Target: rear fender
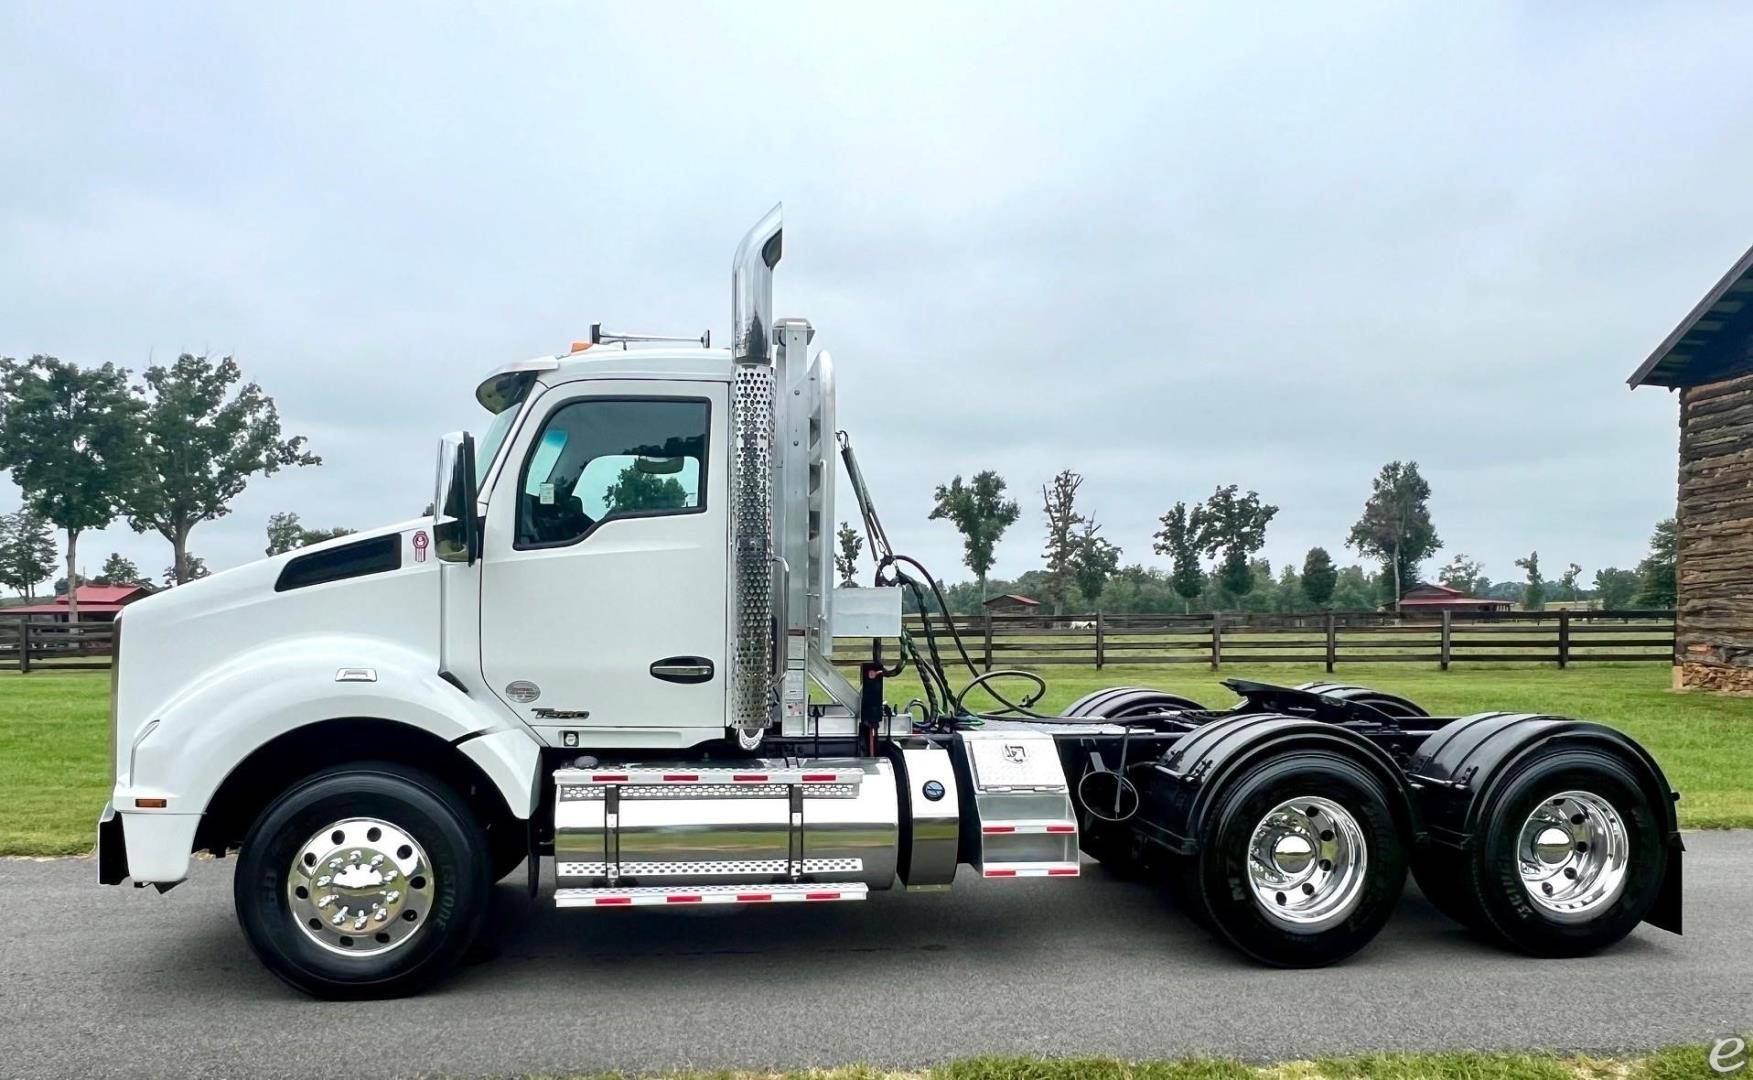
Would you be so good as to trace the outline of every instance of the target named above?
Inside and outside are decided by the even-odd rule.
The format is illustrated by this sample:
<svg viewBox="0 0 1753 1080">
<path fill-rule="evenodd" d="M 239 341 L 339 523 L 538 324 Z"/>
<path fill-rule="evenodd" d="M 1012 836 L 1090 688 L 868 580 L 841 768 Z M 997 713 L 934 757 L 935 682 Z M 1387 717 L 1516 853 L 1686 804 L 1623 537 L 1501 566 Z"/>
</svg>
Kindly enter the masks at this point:
<svg viewBox="0 0 1753 1080">
<path fill-rule="evenodd" d="M 1463 850 L 1470 847 L 1481 830 L 1481 817 L 1500 789 L 1532 758 L 1556 745 L 1599 749 L 1619 759 L 1638 780 L 1648 796 L 1658 822 L 1667 865 L 1661 897 L 1646 920 L 1661 929 L 1681 932 L 1682 841 L 1677 824 L 1676 796 L 1654 758 L 1629 736 L 1604 725 L 1551 715 L 1490 712 L 1458 718 L 1429 736 L 1419 747 L 1408 768 L 1419 809 L 1435 842 Z"/>
<path fill-rule="evenodd" d="M 1423 828 L 1403 775 L 1389 754 L 1352 730 L 1305 717 L 1263 713 L 1233 715 L 1205 725 L 1185 738 L 1141 780 L 1144 788 L 1136 827 L 1150 840 L 1178 854 L 1196 854 L 1205 821 L 1229 782 L 1247 768 L 1268 756 L 1306 752 L 1328 752 L 1349 758 L 1379 779 L 1407 845 L 1422 844 Z"/>
</svg>

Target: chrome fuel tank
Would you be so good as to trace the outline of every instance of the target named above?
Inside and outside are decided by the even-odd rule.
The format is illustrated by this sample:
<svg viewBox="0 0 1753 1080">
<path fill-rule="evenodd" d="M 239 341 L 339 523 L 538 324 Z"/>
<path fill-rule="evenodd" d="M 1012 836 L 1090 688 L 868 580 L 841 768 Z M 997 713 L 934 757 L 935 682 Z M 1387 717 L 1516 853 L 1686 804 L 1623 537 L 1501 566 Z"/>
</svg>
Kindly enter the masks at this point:
<svg viewBox="0 0 1753 1080">
<path fill-rule="evenodd" d="M 899 831 L 898 797 L 893 765 L 882 759 L 755 759 L 730 766 L 686 764 L 605 765 L 556 771 L 555 844 L 557 878 L 561 886 L 775 883 L 791 881 L 860 882 L 875 890 L 889 888 L 895 878 Z"/>
</svg>

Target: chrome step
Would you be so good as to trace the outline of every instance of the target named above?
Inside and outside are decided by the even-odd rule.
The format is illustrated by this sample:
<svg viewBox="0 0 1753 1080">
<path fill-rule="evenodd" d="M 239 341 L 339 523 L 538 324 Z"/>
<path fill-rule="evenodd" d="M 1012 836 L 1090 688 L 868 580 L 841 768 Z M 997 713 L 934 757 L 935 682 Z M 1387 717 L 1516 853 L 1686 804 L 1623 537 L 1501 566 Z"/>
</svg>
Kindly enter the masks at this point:
<svg viewBox="0 0 1753 1080">
<path fill-rule="evenodd" d="M 659 906 L 713 904 L 754 904 L 792 902 L 824 902 L 865 900 L 868 890 L 864 883 L 839 883 L 830 885 L 816 884 L 747 885 L 702 885 L 677 887 L 561 888 L 555 891 L 556 907 Z"/>
<path fill-rule="evenodd" d="M 982 878 L 1061 877 L 1080 877 L 1080 865 L 1076 862 L 1029 862 L 988 862 L 979 867 Z"/>
</svg>

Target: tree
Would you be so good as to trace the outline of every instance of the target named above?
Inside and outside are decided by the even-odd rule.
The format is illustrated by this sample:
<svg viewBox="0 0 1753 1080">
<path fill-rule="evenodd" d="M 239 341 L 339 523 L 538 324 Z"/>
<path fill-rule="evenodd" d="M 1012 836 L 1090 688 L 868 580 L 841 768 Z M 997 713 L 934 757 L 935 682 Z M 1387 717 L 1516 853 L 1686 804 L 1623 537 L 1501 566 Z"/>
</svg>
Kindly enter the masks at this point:
<svg viewBox="0 0 1753 1080">
<path fill-rule="evenodd" d="M 1278 507 L 1262 503 L 1257 493 L 1251 490 L 1244 496 L 1238 496 L 1238 485 L 1218 486 L 1210 498 L 1192 510 L 1189 520 L 1199 547 L 1206 556 L 1218 560 L 1217 579 L 1226 593 L 1240 598 L 1253 588 L 1254 577 L 1249 564 L 1250 557 L 1264 545 L 1266 527 L 1278 511 Z"/>
<path fill-rule="evenodd" d="M 1539 565 L 1538 551 L 1532 551 L 1528 557 L 1515 559 L 1515 565 L 1526 571 L 1526 582 L 1523 593 L 1523 608 L 1528 611 L 1543 611 L 1545 600 L 1545 583 Z"/>
<path fill-rule="evenodd" d="M 303 546 L 308 546 L 325 541 L 353 534 L 356 530 L 345 527 L 332 527 L 319 529 L 306 529 L 303 533 Z"/>
<path fill-rule="evenodd" d="M 1481 596 L 1481 590 L 1489 583 L 1483 572 L 1482 564 L 1462 553 L 1457 553 L 1438 573 L 1438 582 L 1445 586 L 1459 591 L 1470 596 Z"/>
<path fill-rule="evenodd" d="M 1086 520 L 1075 508 L 1076 493 L 1084 478 L 1070 469 L 1059 472 L 1050 484 L 1043 487 L 1043 511 L 1047 521 L 1047 534 L 1043 557 L 1047 565 L 1047 591 L 1057 613 L 1061 611 L 1075 577 L 1078 546 L 1077 527 Z"/>
<path fill-rule="evenodd" d="M 1428 505 L 1431 489 L 1419 473 L 1417 463 L 1394 461 L 1384 465 L 1372 483 L 1372 494 L 1366 502 L 1362 515 L 1349 534 L 1348 545 L 1383 562 L 1385 579 L 1391 581 L 1393 592 L 1391 600 L 1397 610 L 1400 597 L 1409 583 L 1416 581 L 1420 564 L 1442 546 L 1430 518 Z"/>
<path fill-rule="evenodd" d="M 1640 577 L 1636 571 L 1609 567 L 1595 572 L 1594 585 L 1601 608 L 1608 610 L 1623 610 L 1631 607 L 1637 596 L 1640 584 Z"/>
<path fill-rule="evenodd" d="M 1373 611 L 1376 607 L 1380 589 L 1380 584 L 1356 564 L 1340 569 L 1332 603 L 1333 609 L 1344 611 Z"/>
<path fill-rule="evenodd" d="M 1152 546 L 1155 553 L 1168 555 L 1171 560 L 1171 583 L 1175 593 L 1182 598 L 1184 610 L 1190 611 L 1192 602 L 1201 595 L 1206 577 L 1199 561 L 1199 546 L 1188 508 L 1184 502 L 1177 502 L 1171 510 L 1159 518 L 1162 528 L 1154 534 L 1156 543 Z"/>
<path fill-rule="evenodd" d="M 138 585 L 148 584 L 135 563 L 116 552 L 112 552 L 106 559 L 98 576 L 93 580 L 93 584 L 115 586 Z"/>
<path fill-rule="evenodd" d="M 964 538 L 964 563 L 975 575 L 980 585 L 982 602 L 985 597 L 986 578 L 994 562 L 994 548 L 1001 536 L 1021 516 L 1017 502 L 1005 498 L 1006 483 L 995 471 L 987 470 L 974 475 L 971 483 L 965 486 L 959 474 L 947 485 L 938 485 L 934 494 L 934 507 L 927 520 L 945 519 L 952 522 Z"/>
<path fill-rule="evenodd" d="M 837 531 L 838 552 L 835 557 L 836 568 L 843 586 L 852 587 L 856 585 L 857 564 L 865 543 L 863 536 L 847 522 L 842 521 Z"/>
<path fill-rule="evenodd" d="M 184 551 L 180 567 L 175 564 L 165 567 L 162 576 L 165 587 L 171 587 L 209 576 L 210 572 L 202 558 L 194 553 Z"/>
<path fill-rule="evenodd" d="M 1675 518 L 1667 518 L 1656 525 L 1650 541 L 1649 552 L 1637 567 L 1640 583 L 1636 602 L 1642 608 L 1674 608 L 1677 600 L 1677 531 Z"/>
<path fill-rule="evenodd" d="M 270 557 L 323 541 L 352 534 L 354 530 L 343 527 L 323 529 L 307 529 L 301 524 L 298 513 L 293 512 L 280 512 L 270 515 L 266 527 L 267 545 L 265 553 Z"/>
<path fill-rule="evenodd" d="M 1076 547 L 1074 557 L 1074 573 L 1079 591 L 1087 604 L 1096 608 L 1109 577 L 1116 572 L 1122 550 L 1098 534 L 1101 527 L 1092 518 L 1086 520 L 1076 537 Z"/>
<path fill-rule="evenodd" d="M 69 579 L 65 577 L 59 577 L 53 584 L 53 594 L 59 596 L 68 593 L 69 589 L 68 585 Z M 90 579 L 81 574 L 76 574 L 73 579 L 75 588 L 83 586 L 91 583 Z M 76 602 L 76 596 L 70 598 L 70 605 Z"/>
<path fill-rule="evenodd" d="M 1280 571 L 1278 579 L 1272 583 L 1269 610 L 1285 613 L 1298 612 L 1306 609 L 1309 604 L 1301 576 L 1293 563 L 1287 561 Z"/>
<path fill-rule="evenodd" d="M 665 476 L 643 471 L 636 462 L 620 470 L 615 483 L 608 486 L 605 493 L 605 516 L 653 510 L 679 509 L 687 505 L 687 491 L 674 476 Z"/>
<path fill-rule="evenodd" d="M 1581 566 L 1573 562 L 1569 564 L 1558 580 L 1559 587 L 1564 591 L 1565 599 L 1570 602 L 1578 600 L 1580 593 L 1578 581 L 1582 572 Z"/>
<path fill-rule="evenodd" d="M 270 515 L 266 527 L 267 545 L 264 554 L 271 556 L 282 554 L 303 546 L 303 530 L 297 512 L 277 512 Z"/>
<path fill-rule="evenodd" d="M 1313 547 L 1306 554 L 1301 574 L 1301 586 L 1303 594 L 1315 608 L 1326 608 L 1331 601 L 1337 582 L 1338 574 L 1330 555 L 1323 547 Z"/>
<path fill-rule="evenodd" d="M 184 354 L 173 365 L 149 367 L 143 376 L 152 396 L 145 410 L 143 474 L 128 496 L 126 507 L 132 527 L 139 532 L 156 531 L 171 543 L 176 582 L 189 580 L 186 552 L 190 532 L 197 523 L 229 514 L 229 504 L 256 474 L 271 475 L 283 467 L 321 464 L 321 458 L 304 450 L 305 437 L 282 439 L 278 408 L 256 383 L 238 384 L 242 374 L 234 359 Z"/>
<path fill-rule="evenodd" d="M 26 508 L 0 517 L 0 584 L 15 590 L 27 601 L 32 598 L 36 586 L 54 573 L 57 554 L 51 528 L 45 520 Z"/>
<path fill-rule="evenodd" d="M 89 370 L 40 354 L 24 363 L 0 358 L 0 468 L 8 468 L 31 512 L 67 532 L 66 566 L 69 579 L 77 577 L 77 542 L 81 532 L 105 527 L 118 516 L 123 499 L 138 484 L 141 406 L 129 389 L 127 372 L 109 363 Z M 69 596 L 68 620 L 78 620 L 77 594 Z"/>
</svg>

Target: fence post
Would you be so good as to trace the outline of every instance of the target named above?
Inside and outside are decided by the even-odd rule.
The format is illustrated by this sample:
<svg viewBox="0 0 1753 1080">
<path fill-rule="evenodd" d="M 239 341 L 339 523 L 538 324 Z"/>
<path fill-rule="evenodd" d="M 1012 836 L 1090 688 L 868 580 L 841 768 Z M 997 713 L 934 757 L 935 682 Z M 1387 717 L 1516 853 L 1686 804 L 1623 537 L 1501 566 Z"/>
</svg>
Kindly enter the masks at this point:
<svg viewBox="0 0 1753 1080">
<path fill-rule="evenodd" d="M 1445 671 L 1449 670 L 1452 657 L 1452 611 L 1446 609 L 1441 611 L 1440 648 L 1440 670 Z"/>
<path fill-rule="evenodd" d="M 1220 669 L 1222 661 L 1222 612 L 1213 612 L 1211 616 L 1212 621 L 1211 634 L 1211 649 L 1210 666 L 1213 671 Z"/>
<path fill-rule="evenodd" d="M 1571 612 L 1568 608 L 1559 612 L 1557 664 L 1560 669 L 1566 668 L 1569 660 L 1570 646 L 1570 620 Z"/>
<path fill-rule="evenodd" d="M 993 614 L 989 611 L 984 614 L 983 635 L 983 662 L 984 670 L 992 671 L 993 649 Z"/>
<path fill-rule="evenodd" d="M 19 669 L 22 674 L 30 671 L 31 625 L 32 621 L 29 616 L 19 616 Z"/>
<path fill-rule="evenodd" d="M 1337 659 L 1336 638 L 1336 618 L 1333 612 L 1329 611 L 1325 617 L 1325 669 L 1327 673 L 1334 673 Z"/>
<path fill-rule="evenodd" d="M 1099 670 L 1103 668 L 1105 660 L 1104 649 L 1104 616 L 1098 609 L 1095 619 L 1095 667 Z"/>
</svg>

